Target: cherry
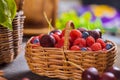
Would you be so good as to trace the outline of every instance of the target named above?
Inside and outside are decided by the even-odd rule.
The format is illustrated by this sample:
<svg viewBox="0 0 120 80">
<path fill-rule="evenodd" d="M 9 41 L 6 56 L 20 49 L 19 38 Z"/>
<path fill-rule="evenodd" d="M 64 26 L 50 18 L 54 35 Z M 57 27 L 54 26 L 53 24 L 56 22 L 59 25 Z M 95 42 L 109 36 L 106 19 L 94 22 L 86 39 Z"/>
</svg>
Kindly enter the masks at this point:
<svg viewBox="0 0 120 80">
<path fill-rule="evenodd" d="M 111 67 L 106 70 L 106 72 L 110 72 L 114 74 L 117 79 L 118 80 L 120 80 L 120 69 L 118 67 L 114 66 Z"/>
<path fill-rule="evenodd" d="M 116 80 L 115 75 L 114 74 L 109 72 L 104 72 L 106 73 L 103 73 L 100 79 L 101 80 Z"/>
<path fill-rule="evenodd" d="M 91 67 L 89 68 L 84 71 L 83 70 L 82 76 L 82 80 L 99 80 L 100 79 L 99 74 L 97 69 L 93 67 Z"/>
</svg>

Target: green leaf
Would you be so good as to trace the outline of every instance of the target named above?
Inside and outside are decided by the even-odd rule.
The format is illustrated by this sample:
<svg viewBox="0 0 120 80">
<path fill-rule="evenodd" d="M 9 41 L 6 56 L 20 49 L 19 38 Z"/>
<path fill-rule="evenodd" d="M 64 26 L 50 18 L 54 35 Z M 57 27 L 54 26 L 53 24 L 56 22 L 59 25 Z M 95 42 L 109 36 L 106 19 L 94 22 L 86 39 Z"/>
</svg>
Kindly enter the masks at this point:
<svg viewBox="0 0 120 80">
<path fill-rule="evenodd" d="M 2 26 L 7 28 L 11 30 L 12 30 L 12 22 L 16 14 L 16 5 L 14 0 L 0 0 L 0 25 L 2 25 Z"/>
</svg>

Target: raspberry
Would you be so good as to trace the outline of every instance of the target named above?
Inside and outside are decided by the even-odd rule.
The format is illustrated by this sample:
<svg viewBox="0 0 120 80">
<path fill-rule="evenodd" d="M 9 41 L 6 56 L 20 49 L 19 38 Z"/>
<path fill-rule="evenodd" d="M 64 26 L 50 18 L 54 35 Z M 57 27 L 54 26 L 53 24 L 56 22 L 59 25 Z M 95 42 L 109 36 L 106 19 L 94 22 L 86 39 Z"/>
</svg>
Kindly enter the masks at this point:
<svg viewBox="0 0 120 80">
<path fill-rule="evenodd" d="M 95 43 L 95 39 L 91 36 L 90 36 L 86 38 L 86 43 L 88 47 L 89 45 L 89 47 L 93 44 Z"/>
<path fill-rule="evenodd" d="M 83 38 L 78 38 L 74 41 L 73 45 L 79 45 L 81 47 L 86 47 L 86 40 Z"/>
<path fill-rule="evenodd" d="M 76 45 L 75 45 L 71 47 L 70 50 L 80 50 L 80 47 Z"/>
<path fill-rule="evenodd" d="M 105 48 L 106 47 L 106 43 L 102 40 L 104 39 L 99 38 L 95 41 L 101 44 L 102 48 Z"/>
<path fill-rule="evenodd" d="M 102 47 L 100 43 L 94 43 L 91 47 L 92 50 L 95 51 L 102 50 Z"/>
<path fill-rule="evenodd" d="M 82 37 L 82 33 L 78 30 L 74 29 L 70 32 L 70 36 L 73 42 L 75 39 L 76 39 L 80 37 L 81 38 Z"/>
</svg>

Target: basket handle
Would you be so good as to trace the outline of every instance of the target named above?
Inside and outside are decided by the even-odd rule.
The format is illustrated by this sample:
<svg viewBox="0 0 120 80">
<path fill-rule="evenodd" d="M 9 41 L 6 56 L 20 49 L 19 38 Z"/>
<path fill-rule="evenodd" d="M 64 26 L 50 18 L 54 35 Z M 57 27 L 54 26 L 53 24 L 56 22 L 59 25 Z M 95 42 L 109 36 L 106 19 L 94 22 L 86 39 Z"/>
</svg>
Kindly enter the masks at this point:
<svg viewBox="0 0 120 80">
<path fill-rule="evenodd" d="M 72 29 L 70 28 L 75 29 L 73 21 L 71 21 L 71 20 L 67 22 L 66 25 L 65 30 L 65 34 L 64 39 L 65 37 L 63 49 L 66 50 L 70 49 L 69 48 L 69 35 L 71 30 Z"/>
</svg>

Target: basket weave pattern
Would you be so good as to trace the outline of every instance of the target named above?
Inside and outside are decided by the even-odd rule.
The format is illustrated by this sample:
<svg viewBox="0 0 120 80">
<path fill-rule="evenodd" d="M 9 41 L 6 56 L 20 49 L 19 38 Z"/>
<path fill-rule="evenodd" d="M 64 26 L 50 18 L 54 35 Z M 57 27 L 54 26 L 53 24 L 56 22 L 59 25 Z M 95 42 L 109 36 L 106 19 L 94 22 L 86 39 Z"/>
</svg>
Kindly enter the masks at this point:
<svg viewBox="0 0 120 80">
<path fill-rule="evenodd" d="M 113 65 L 114 63 L 116 53 L 117 49 L 116 45 L 112 42 L 110 41 L 106 41 L 112 43 L 114 45 L 110 50 L 104 51 L 74 51 L 68 50 L 68 44 L 69 46 L 68 39 L 70 30 L 70 26 L 74 27 L 72 22 L 70 20 L 66 25 L 65 39 L 64 46 L 63 48 L 47 48 L 35 45 L 30 43 L 31 38 L 27 43 L 26 48 L 26 52 L 25 56 L 28 64 L 32 72 L 40 75 L 47 76 L 53 78 L 69 79 L 76 80 L 80 80 L 81 78 L 82 71 L 87 68 L 92 66 L 96 67 L 99 71 L 101 73 L 107 68 Z"/>
<path fill-rule="evenodd" d="M 23 25 L 25 16 L 23 16 L 23 11 L 18 11 L 20 12 L 17 12 L 16 16 L 13 21 L 13 31 L 8 30 L 10 29 L 5 28 L 2 26 L 0 26 L 0 64 L 4 63 L 8 63 L 14 60 L 20 51 L 21 43 L 22 45 L 23 30 Z"/>
</svg>

